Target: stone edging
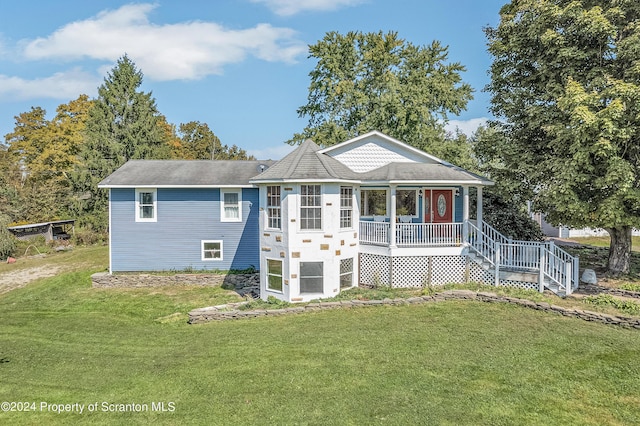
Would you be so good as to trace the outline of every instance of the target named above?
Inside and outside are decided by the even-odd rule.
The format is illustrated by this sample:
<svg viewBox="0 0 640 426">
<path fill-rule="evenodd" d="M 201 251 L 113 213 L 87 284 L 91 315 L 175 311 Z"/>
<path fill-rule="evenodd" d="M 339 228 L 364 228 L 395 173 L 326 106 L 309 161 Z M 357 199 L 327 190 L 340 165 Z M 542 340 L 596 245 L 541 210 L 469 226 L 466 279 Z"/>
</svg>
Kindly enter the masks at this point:
<svg viewBox="0 0 640 426">
<path fill-rule="evenodd" d="M 631 291 L 622 289 L 605 287 L 593 285 L 579 287 L 579 293 L 587 295 L 608 294 L 615 296 L 633 298 L 640 299 L 640 292 Z"/>
<path fill-rule="evenodd" d="M 234 309 L 238 304 L 216 306 L 196 309 L 189 312 L 189 324 L 195 324 L 216 321 L 249 318 L 255 317 L 284 315 L 331 309 L 389 305 L 403 305 L 439 302 L 450 300 L 474 300 L 493 303 L 509 303 L 538 310 L 605 324 L 616 325 L 628 328 L 640 329 L 640 318 L 617 316 L 582 310 L 562 307 L 543 302 L 534 302 L 529 300 L 497 295 L 496 293 L 478 292 L 467 290 L 448 290 L 432 296 L 423 296 L 407 298 L 376 300 L 358 300 L 311 303 L 303 306 L 287 308 L 245 311 Z"/>
</svg>

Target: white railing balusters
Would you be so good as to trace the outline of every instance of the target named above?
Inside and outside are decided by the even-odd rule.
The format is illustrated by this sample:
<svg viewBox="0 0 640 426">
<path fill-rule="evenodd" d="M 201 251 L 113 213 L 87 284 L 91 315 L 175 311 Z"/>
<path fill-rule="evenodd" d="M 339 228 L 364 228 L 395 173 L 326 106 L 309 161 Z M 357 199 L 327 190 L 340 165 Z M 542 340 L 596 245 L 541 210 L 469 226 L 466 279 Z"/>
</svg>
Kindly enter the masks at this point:
<svg viewBox="0 0 640 426">
<path fill-rule="evenodd" d="M 479 227 L 469 221 L 469 235 L 468 246 L 494 267 L 496 274 L 496 286 L 499 282 L 498 275 L 500 268 L 504 267 L 519 271 L 538 271 L 539 292 L 543 292 L 545 277 L 553 282 L 568 295 L 578 286 L 578 279 L 579 259 L 574 257 L 551 242 L 546 243 L 527 241 L 517 241 L 509 239 L 484 222 Z"/>
<path fill-rule="evenodd" d="M 525 272 L 538 272 L 539 291 L 543 291 L 547 280 L 569 295 L 578 286 L 579 272 L 579 259 L 571 255 L 551 242 L 547 243 L 515 240 L 509 239 L 484 222 L 479 226 L 470 221 L 463 223 L 394 223 L 396 232 L 395 239 L 397 247 L 440 247 L 467 246 L 492 267 L 495 272 L 495 286 L 500 284 L 499 274 L 501 269 Z M 389 246 L 391 224 L 387 222 L 360 221 L 360 244 Z"/>
</svg>

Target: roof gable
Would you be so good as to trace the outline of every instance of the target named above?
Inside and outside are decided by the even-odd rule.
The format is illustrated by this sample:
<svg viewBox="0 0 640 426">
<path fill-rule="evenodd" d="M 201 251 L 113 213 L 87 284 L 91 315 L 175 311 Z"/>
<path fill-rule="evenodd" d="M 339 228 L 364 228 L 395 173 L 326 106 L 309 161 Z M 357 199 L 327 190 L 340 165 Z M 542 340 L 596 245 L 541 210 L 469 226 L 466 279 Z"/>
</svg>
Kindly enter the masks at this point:
<svg viewBox="0 0 640 426">
<path fill-rule="evenodd" d="M 341 143 L 324 149 L 319 152 L 336 159 L 354 171 L 360 173 L 367 172 L 387 165 L 391 163 L 401 163 L 448 164 L 448 163 L 422 151 L 377 131 L 373 131 Z"/>
</svg>

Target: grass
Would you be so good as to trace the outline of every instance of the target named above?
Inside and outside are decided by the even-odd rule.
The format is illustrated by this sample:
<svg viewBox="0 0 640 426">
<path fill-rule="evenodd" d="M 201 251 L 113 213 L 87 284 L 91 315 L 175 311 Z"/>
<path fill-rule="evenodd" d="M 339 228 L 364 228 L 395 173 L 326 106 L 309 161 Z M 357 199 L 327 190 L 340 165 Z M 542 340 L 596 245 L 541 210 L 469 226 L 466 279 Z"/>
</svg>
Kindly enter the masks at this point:
<svg viewBox="0 0 640 426">
<path fill-rule="evenodd" d="M 608 248 L 610 245 L 610 237 L 606 236 L 607 237 L 577 237 L 573 238 L 573 240 L 585 245 Z M 640 252 L 640 236 L 632 236 L 632 251 Z"/>
<path fill-rule="evenodd" d="M 91 289 L 90 273 L 104 269 L 104 247 L 48 256 L 45 261 L 68 265 L 69 271 L 0 296 L 0 401 L 35 401 L 36 412 L 0 412 L 0 424 L 57 424 L 80 423 L 105 424 L 338 424 L 593 424 L 640 424 L 640 333 L 635 330 L 606 326 L 507 305 L 476 302 L 452 302 L 425 305 L 332 310 L 299 315 L 193 325 L 186 324 L 186 312 L 194 308 L 238 300 L 236 294 L 217 288 Z M 80 414 L 39 411 L 41 402 L 56 404 L 99 404 L 96 412 Z M 103 404 L 147 403 L 148 411 L 126 413 L 102 411 Z M 160 402 L 173 412 L 152 411 L 152 403 Z"/>
</svg>

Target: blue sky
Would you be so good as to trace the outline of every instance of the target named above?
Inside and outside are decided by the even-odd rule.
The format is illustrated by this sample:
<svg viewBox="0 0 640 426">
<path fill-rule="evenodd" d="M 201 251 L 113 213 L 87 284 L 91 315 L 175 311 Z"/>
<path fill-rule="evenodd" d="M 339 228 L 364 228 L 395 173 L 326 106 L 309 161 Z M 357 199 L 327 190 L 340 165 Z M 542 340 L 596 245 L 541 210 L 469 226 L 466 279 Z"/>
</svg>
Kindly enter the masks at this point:
<svg viewBox="0 0 640 426">
<path fill-rule="evenodd" d="M 0 134 L 2 138 L 14 128 L 15 116 L 35 106 L 45 108 L 51 119 L 57 106 L 75 99 L 83 93 L 95 98 L 99 86 L 118 58 L 126 53 L 144 74 L 143 90 L 152 92 L 160 111 L 173 124 L 198 121 L 207 123 L 225 145 L 235 144 L 262 159 L 279 159 L 291 149 L 283 143 L 307 124 L 307 119 L 298 117 L 295 111 L 307 101 L 310 72 L 316 63 L 308 57 L 308 45 L 314 44 L 330 31 L 397 32 L 400 37 L 416 45 L 427 45 L 436 40 L 449 47 L 449 61 L 462 63 L 467 69 L 462 78 L 475 89 L 474 99 L 463 114 L 452 118 L 450 125 L 467 131 L 488 117 L 489 96 L 481 90 L 490 81 L 487 73 L 491 62 L 482 28 L 497 25 L 499 9 L 507 0 L 263 0 L 196 0 L 135 2 L 112 0 L 33 0 L 26 2 L 3 1 L 0 5 Z"/>
</svg>

